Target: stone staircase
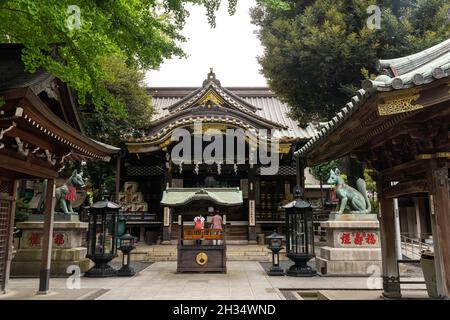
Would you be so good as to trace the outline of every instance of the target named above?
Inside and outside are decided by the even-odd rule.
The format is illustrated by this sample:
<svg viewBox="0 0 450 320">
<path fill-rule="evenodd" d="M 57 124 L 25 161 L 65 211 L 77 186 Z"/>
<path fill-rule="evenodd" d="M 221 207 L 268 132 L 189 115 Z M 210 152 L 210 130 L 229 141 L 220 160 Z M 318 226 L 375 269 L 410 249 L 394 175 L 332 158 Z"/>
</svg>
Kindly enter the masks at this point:
<svg viewBox="0 0 450 320">
<path fill-rule="evenodd" d="M 176 245 L 138 245 L 135 250 L 132 251 L 131 256 L 131 261 L 145 261 L 149 262 L 166 261 L 177 261 L 177 249 Z M 266 246 L 258 245 L 231 245 L 227 244 L 227 261 L 271 261 L 271 252 Z M 280 252 L 280 260 L 286 259 L 284 253 Z"/>
</svg>

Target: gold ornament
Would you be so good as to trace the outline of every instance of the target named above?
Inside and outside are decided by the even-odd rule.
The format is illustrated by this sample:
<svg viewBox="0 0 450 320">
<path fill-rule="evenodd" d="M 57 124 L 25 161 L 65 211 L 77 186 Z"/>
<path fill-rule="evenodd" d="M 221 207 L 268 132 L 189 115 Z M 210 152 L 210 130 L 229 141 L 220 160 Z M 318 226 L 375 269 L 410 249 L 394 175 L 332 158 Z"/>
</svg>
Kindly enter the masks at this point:
<svg viewBox="0 0 450 320">
<path fill-rule="evenodd" d="M 206 264 L 208 260 L 208 257 L 206 253 L 202 252 L 201 252 L 197 254 L 196 259 L 197 264 L 201 265 L 202 266 Z"/>
</svg>

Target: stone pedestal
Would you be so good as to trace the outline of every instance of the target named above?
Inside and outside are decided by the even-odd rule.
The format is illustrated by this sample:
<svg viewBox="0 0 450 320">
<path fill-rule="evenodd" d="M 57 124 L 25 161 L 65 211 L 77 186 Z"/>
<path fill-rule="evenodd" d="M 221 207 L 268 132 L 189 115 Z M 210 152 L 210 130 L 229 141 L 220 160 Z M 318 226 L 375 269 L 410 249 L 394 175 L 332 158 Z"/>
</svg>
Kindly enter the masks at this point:
<svg viewBox="0 0 450 320">
<path fill-rule="evenodd" d="M 70 276 L 67 272 L 68 267 L 74 265 L 79 267 L 82 274 L 89 269 L 90 260 L 86 258 L 87 248 L 81 246 L 82 238 L 82 232 L 88 230 L 88 224 L 79 221 L 78 216 L 63 216 L 55 215 L 52 250 L 51 265 L 51 276 Z M 32 277 L 38 277 L 40 272 L 42 248 L 43 228 L 44 223 L 41 215 L 32 215 L 30 221 L 20 223 L 16 226 L 22 230 L 22 235 L 19 248 L 12 262 L 11 271 L 11 276 Z"/>
<path fill-rule="evenodd" d="M 327 239 L 326 246 L 321 247 L 316 257 L 316 265 L 317 271 L 324 275 L 370 276 L 376 272 L 381 273 L 381 253 L 379 223 L 375 214 L 348 214 L 336 215 L 332 214 L 330 220 L 320 223 L 321 227 L 326 229 Z"/>
</svg>

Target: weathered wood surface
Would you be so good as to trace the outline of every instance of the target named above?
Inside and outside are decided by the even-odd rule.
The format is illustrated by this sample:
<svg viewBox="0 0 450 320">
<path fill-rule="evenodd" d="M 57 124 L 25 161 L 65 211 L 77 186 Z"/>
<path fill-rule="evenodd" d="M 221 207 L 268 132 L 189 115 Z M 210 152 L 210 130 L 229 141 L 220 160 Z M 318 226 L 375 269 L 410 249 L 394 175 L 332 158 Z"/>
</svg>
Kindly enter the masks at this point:
<svg viewBox="0 0 450 320">
<path fill-rule="evenodd" d="M 178 249 L 177 271 L 178 273 L 185 272 L 217 272 L 226 273 L 226 245 L 178 245 L 177 251 Z M 205 253 L 207 257 L 207 261 L 203 264 L 199 264 L 197 261 L 197 255 L 201 253 Z"/>
</svg>

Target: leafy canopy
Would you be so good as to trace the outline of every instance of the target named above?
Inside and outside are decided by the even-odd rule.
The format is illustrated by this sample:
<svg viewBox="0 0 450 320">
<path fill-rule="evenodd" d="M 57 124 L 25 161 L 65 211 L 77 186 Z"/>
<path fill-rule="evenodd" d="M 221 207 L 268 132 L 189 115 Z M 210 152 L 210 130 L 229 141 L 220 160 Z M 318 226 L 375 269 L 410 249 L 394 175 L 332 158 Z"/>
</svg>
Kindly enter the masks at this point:
<svg viewBox="0 0 450 320">
<path fill-rule="evenodd" d="M 113 55 L 123 56 L 128 66 L 143 69 L 157 68 L 163 60 L 171 57 L 184 55 L 178 44 L 185 40 L 179 33 L 189 12 L 185 9 L 186 4 L 204 5 L 207 10 L 207 16 L 211 26 L 215 26 L 214 14 L 220 2 L 219 0 L 117 0 L 113 1 L 71 0 L 48 1 L 44 0 L 0 0 L 0 42 L 11 42 L 24 44 L 22 58 L 28 71 L 33 72 L 40 68 L 45 69 L 68 84 L 76 90 L 80 104 L 91 103 L 98 107 L 106 104 L 123 113 L 123 104 L 112 96 L 105 87 L 106 71 L 101 67 L 102 59 Z M 229 0 L 229 12 L 233 14 L 237 0 Z"/>
<path fill-rule="evenodd" d="M 348 100 L 360 86 L 361 80 L 370 77 L 376 72 L 375 67 L 378 58 L 394 58 L 414 53 L 436 44 L 450 37 L 450 2 L 446 0 L 387 0 L 383 1 L 369 0 L 273 0 L 259 2 L 252 10 L 252 22 L 260 27 L 259 36 L 265 51 L 259 59 L 263 73 L 268 80 L 270 86 L 280 98 L 290 105 L 292 115 L 304 123 L 313 120 L 323 120 L 331 118 Z M 381 9 L 381 29 L 369 29 L 366 22 L 372 13 L 367 13 L 368 6 L 378 3 Z"/>
<path fill-rule="evenodd" d="M 105 73 L 106 78 L 101 85 L 106 88 L 113 98 L 124 106 L 124 113 L 119 112 L 106 106 L 95 108 L 95 106 L 86 104 L 80 107 L 80 113 L 84 128 L 87 135 L 103 142 L 114 145 L 120 145 L 120 135 L 121 131 L 135 128 L 140 129 L 150 125 L 153 112 L 152 102 L 151 98 L 147 93 L 143 81 L 146 73 L 134 67 L 128 67 L 121 57 L 117 56 L 111 56 L 101 59 L 100 64 L 102 69 Z"/>
</svg>

